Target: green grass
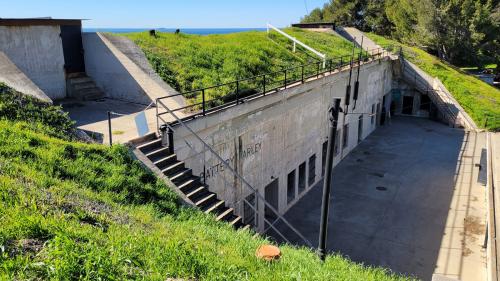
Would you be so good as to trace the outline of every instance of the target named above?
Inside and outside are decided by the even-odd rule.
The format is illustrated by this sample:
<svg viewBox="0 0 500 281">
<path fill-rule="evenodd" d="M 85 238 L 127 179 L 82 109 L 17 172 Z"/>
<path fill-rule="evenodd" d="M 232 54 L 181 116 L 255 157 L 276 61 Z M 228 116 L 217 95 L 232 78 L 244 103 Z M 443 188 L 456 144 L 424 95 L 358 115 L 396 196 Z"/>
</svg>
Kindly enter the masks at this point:
<svg viewBox="0 0 500 281">
<path fill-rule="evenodd" d="M 306 63 L 313 63 L 319 60 L 317 56 L 299 46 L 297 52 L 292 52 L 292 42 L 273 30 L 270 36 L 265 32 L 246 32 L 218 35 L 196 35 L 165 33 L 158 33 L 158 38 L 151 37 L 148 32 L 120 34 L 129 38 L 141 47 L 157 72 L 164 80 L 180 92 L 184 92 L 230 82 L 240 79 L 277 71 Z M 336 57 L 350 54 L 352 45 L 346 40 L 334 35 L 289 28 L 286 32 L 321 52 L 326 53 L 328 58 Z M 235 93 L 235 84 L 207 91 L 207 99 L 218 98 Z M 263 79 L 256 81 L 241 82 L 238 89 L 245 94 L 252 94 L 257 87 L 260 92 Z M 284 74 L 267 75 L 267 90 L 283 83 Z M 288 73 L 287 80 L 294 79 L 298 80 L 301 74 L 299 69 Z M 305 69 L 306 74 L 315 73 L 317 69 L 316 65 L 312 65 Z M 200 102 L 202 96 L 190 95 L 192 102 Z M 221 100 L 210 105 L 219 105 L 226 100 Z"/>
<path fill-rule="evenodd" d="M 373 34 L 367 35 L 379 45 L 389 45 L 402 47 L 405 57 L 410 61 L 418 66 L 430 75 L 434 77 L 438 77 L 479 127 L 495 131 L 500 130 L 500 90 L 461 70 L 437 58 L 418 48 L 405 45 L 395 41 Z"/>
<path fill-rule="evenodd" d="M 271 263 L 255 259 L 254 252 L 266 239 L 254 238 L 249 231 L 236 231 L 226 224 L 217 222 L 212 217 L 180 205 L 178 197 L 163 182 L 147 171 L 133 158 L 125 146 L 106 146 L 80 143 L 65 137 L 53 136 L 54 132 L 67 130 L 66 118 L 57 108 L 23 97 L 24 104 L 36 111 L 45 112 L 44 118 L 34 118 L 27 123 L 15 117 L 13 102 L 20 100 L 18 94 L 5 88 L 0 94 L 14 97 L 0 100 L 0 108 L 11 108 L 10 115 L 1 115 L 0 124 L 0 280 L 165 280 L 169 277 L 202 280 L 405 280 L 403 276 L 397 276 L 383 269 L 362 266 L 337 255 L 330 255 L 323 264 L 312 250 L 281 244 L 282 259 Z"/>
</svg>

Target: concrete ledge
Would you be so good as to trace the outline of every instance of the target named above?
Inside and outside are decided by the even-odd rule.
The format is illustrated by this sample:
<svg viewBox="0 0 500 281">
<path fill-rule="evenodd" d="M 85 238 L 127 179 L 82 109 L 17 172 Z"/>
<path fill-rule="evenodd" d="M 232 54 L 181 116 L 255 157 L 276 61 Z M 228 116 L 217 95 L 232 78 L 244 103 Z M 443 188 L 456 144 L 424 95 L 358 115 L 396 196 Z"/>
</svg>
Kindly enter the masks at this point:
<svg viewBox="0 0 500 281">
<path fill-rule="evenodd" d="M 498 272 L 500 268 L 498 258 L 499 254 L 500 254 L 496 236 L 499 230 L 500 226 L 497 222 L 497 219 L 500 215 L 498 204 L 500 198 L 500 194 L 496 188 L 499 182 L 500 166 L 500 156 L 498 156 L 500 149 L 500 134 L 487 133 L 487 204 L 488 216 L 487 214 L 488 233 L 487 231 L 488 238 L 486 251 L 487 259 L 487 273 L 489 281 L 498 281 Z"/>
<path fill-rule="evenodd" d="M 36 85 L 5 55 L 1 50 L 0 53 L 0 82 L 4 83 L 8 86 L 21 93 L 27 95 L 34 97 L 42 101 L 52 104 L 52 100 Z"/>
</svg>

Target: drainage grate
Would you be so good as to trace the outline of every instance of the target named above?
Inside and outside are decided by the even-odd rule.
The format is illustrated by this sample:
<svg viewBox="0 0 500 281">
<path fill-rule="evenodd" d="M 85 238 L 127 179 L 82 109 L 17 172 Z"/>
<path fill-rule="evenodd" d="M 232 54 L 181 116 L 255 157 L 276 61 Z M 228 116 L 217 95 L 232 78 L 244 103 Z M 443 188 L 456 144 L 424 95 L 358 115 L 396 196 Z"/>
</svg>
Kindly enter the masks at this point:
<svg viewBox="0 0 500 281">
<path fill-rule="evenodd" d="M 382 186 L 378 186 L 375 188 L 379 191 L 386 191 L 387 189 L 387 187 Z"/>
</svg>

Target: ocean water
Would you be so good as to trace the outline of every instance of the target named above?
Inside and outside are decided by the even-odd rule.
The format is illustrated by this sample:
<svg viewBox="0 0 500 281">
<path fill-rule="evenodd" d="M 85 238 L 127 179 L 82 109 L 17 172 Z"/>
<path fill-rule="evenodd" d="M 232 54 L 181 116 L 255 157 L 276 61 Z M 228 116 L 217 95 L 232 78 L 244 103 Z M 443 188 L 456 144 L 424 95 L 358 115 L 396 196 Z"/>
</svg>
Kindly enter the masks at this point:
<svg viewBox="0 0 500 281">
<path fill-rule="evenodd" d="M 251 31 L 265 31 L 267 28 L 179 28 L 182 33 L 189 34 L 205 35 L 214 34 L 224 34 L 240 32 Z M 147 31 L 153 28 L 83 28 L 83 32 L 102 32 L 123 33 L 138 32 Z M 163 32 L 175 32 L 177 28 L 157 28 L 158 31 Z"/>
</svg>

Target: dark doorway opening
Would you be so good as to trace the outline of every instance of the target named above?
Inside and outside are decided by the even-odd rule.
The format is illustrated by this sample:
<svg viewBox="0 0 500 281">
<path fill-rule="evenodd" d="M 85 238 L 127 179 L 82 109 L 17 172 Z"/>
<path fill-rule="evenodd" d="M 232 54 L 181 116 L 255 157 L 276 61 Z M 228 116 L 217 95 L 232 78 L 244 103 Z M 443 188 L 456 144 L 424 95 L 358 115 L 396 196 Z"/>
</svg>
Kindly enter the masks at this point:
<svg viewBox="0 0 500 281">
<path fill-rule="evenodd" d="M 252 225 L 250 226 L 254 227 L 258 226 L 258 223 L 257 218 L 258 220 L 257 211 L 258 209 L 257 204 L 256 195 L 257 194 L 253 193 L 246 197 L 246 201 L 244 204 L 243 213 L 244 211 L 244 223 L 247 224 Z"/>
<path fill-rule="evenodd" d="M 402 114 L 411 115 L 413 112 L 413 105 L 414 97 L 412 96 L 403 96 L 403 103 Z"/>
<path fill-rule="evenodd" d="M 298 190 L 299 194 L 303 192 L 305 190 L 306 184 L 306 162 L 303 162 L 303 163 L 299 165 L 299 171 L 298 186 Z"/>
<path fill-rule="evenodd" d="M 61 32 L 61 36 L 63 49 L 63 53 L 65 62 L 65 68 L 66 74 L 85 72 L 84 57 L 82 40 L 81 29 L 81 25 L 66 25 L 60 26 Z"/>
<path fill-rule="evenodd" d="M 380 126 L 381 125 L 382 127 L 385 123 L 386 115 L 387 115 L 386 106 L 386 96 L 383 96 L 383 99 L 381 107 Z"/>
<path fill-rule="evenodd" d="M 431 103 L 431 101 L 428 95 L 424 94 L 421 95 L 420 106 L 420 110 L 423 110 L 430 111 L 432 101 Z"/>
<path fill-rule="evenodd" d="M 265 187 L 265 200 L 269 203 L 265 204 L 265 218 L 268 222 L 267 221 L 266 224 L 266 229 L 269 221 L 271 223 L 272 223 L 278 218 L 277 214 L 273 211 L 271 209 L 268 205 L 269 204 L 270 205 L 276 210 L 278 210 L 279 202 L 279 179 L 277 178 Z"/>
<path fill-rule="evenodd" d="M 358 143 L 360 143 L 362 141 L 363 137 L 363 117 L 364 116 L 360 115 L 358 121 Z"/>
</svg>

